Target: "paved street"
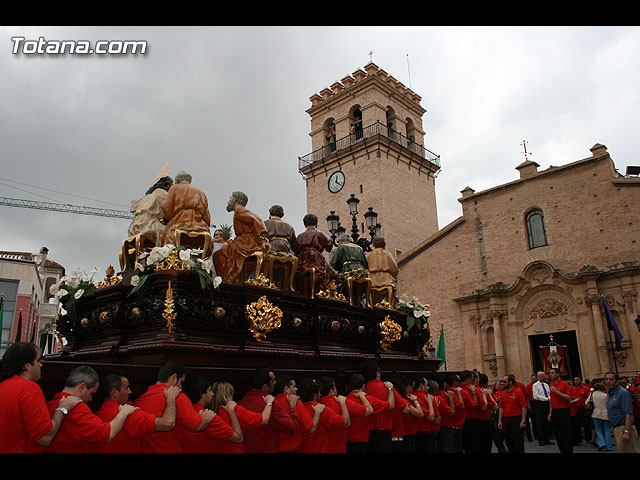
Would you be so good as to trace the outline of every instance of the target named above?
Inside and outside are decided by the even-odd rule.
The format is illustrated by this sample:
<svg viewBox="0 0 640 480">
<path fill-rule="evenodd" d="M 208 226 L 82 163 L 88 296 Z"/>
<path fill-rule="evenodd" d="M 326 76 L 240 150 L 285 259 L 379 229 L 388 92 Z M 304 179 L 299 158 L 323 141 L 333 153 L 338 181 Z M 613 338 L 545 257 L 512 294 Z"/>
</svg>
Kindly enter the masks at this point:
<svg viewBox="0 0 640 480">
<path fill-rule="evenodd" d="M 537 440 L 529 441 L 525 438 L 525 453 L 546 453 L 544 454 L 560 453 L 557 444 L 541 446 L 538 444 Z M 589 444 L 584 443 L 580 446 L 573 446 L 573 453 L 584 453 L 599 454 L 616 453 L 617 451 L 614 440 L 614 444 L 612 452 L 599 452 L 597 447 L 594 447 Z M 499 453 L 494 444 L 492 449 L 492 453 Z M 640 445 L 640 438 L 639 443 Z"/>
</svg>

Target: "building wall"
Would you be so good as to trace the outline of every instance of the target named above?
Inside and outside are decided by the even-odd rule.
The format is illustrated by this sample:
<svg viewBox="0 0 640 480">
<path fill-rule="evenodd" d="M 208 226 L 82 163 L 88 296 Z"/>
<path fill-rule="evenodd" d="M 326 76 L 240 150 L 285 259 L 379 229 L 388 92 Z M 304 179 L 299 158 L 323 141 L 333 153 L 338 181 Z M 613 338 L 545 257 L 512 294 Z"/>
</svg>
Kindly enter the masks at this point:
<svg viewBox="0 0 640 480">
<path fill-rule="evenodd" d="M 640 200 L 640 182 L 619 177 L 605 147 L 596 144 L 591 156 L 573 163 L 537 172 L 534 164 L 520 165 L 521 179 L 477 193 L 467 188 L 460 199 L 463 215 L 400 260 L 399 290 L 431 304 L 431 329 L 436 334 L 444 324 L 448 369 L 478 368 L 494 374 L 515 373 L 521 378 L 528 378 L 533 364 L 529 340 L 531 336 L 558 331 L 576 331 L 583 374 L 594 376 L 614 366 L 612 352 L 607 349 L 608 337 L 600 299 L 608 296 L 615 306 L 627 344 L 620 355 L 629 371 L 640 366 L 635 350 L 640 341 L 633 320 L 638 309 L 636 292 L 639 285 L 638 251 L 640 212 L 632 207 Z M 525 216 L 533 207 L 544 211 L 548 246 L 528 249 Z M 536 318 L 535 305 L 555 305 L 557 312 L 546 312 L 547 318 Z"/>
</svg>

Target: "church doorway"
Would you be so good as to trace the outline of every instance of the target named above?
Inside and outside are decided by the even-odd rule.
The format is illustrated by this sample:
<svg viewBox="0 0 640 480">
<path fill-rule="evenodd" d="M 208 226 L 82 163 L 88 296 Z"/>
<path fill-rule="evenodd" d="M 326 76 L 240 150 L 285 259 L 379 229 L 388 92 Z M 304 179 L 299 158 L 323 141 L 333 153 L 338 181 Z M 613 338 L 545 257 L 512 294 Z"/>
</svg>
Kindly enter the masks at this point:
<svg viewBox="0 0 640 480">
<path fill-rule="evenodd" d="M 543 359 L 541 351 L 541 347 L 548 346 L 551 342 L 551 336 L 553 337 L 553 342 L 558 345 L 565 346 L 567 354 L 567 366 L 568 376 L 563 377 L 564 380 L 572 380 L 574 376 L 582 375 L 579 350 L 575 331 L 564 331 L 562 332 L 556 332 L 552 334 L 545 334 L 529 336 L 531 359 L 534 373 L 539 371 L 543 371 Z"/>
</svg>

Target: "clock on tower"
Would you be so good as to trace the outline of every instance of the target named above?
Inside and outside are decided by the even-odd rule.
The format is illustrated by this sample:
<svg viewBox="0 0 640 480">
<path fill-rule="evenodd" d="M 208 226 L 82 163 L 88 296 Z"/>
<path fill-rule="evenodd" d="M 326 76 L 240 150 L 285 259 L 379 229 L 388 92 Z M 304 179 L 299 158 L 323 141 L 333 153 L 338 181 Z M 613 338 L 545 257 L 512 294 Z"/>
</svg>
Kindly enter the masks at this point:
<svg viewBox="0 0 640 480">
<path fill-rule="evenodd" d="M 425 133 L 422 128 L 422 117 L 427 111 L 420 106 L 421 97 L 370 61 L 364 68 L 356 71 L 310 97 L 312 105 L 307 111 L 311 118 L 312 152 L 299 158 L 299 171 L 307 185 L 307 212 L 316 214 L 319 219 L 318 228 L 328 233 L 325 217 L 333 210 L 339 215 L 341 224 L 349 230 L 352 220 L 346 200 L 355 193 L 364 209 L 371 206 L 377 213 L 387 245 L 387 250 L 398 258 L 438 231 L 435 191 L 435 176 L 440 169 L 440 157 L 423 147 Z M 360 215 L 361 235 L 369 236 L 364 226 L 364 218 Z"/>
</svg>

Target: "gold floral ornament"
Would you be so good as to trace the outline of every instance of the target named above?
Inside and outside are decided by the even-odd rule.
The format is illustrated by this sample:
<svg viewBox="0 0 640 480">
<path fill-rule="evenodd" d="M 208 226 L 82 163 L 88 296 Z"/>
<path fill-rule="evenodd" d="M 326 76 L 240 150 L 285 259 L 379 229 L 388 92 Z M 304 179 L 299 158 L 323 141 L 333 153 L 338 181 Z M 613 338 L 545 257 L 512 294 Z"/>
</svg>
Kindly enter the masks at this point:
<svg viewBox="0 0 640 480">
<path fill-rule="evenodd" d="M 384 321 L 380 323 L 380 328 L 382 337 L 380 340 L 380 344 L 384 350 L 387 350 L 393 342 L 400 340 L 402 334 L 402 330 L 401 326 L 392 320 L 390 316 L 386 316 Z"/>
<path fill-rule="evenodd" d="M 245 283 L 250 285 L 261 286 L 270 288 L 275 289 L 277 289 L 277 286 L 268 279 L 265 275 L 261 273 L 254 279 L 248 279 Z"/>
<path fill-rule="evenodd" d="M 162 315 L 166 322 L 166 327 L 170 335 L 172 333 L 173 325 L 173 321 L 177 315 L 174 310 L 173 291 L 171 285 L 171 281 L 169 281 L 168 286 L 166 293 L 165 305 L 165 309 Z"/>
<path fill-rule="evenodd" d="M 192 266 L 186 261 L 191 252 L 187 253 L 184 251 L 179 251 L 174 249 L 169 252 L 167 257 L 160 261 L 155 265 L 155 270 L 177 270 L 181 271 L 192 270 Z"/>
<path fill-rule="evenodd" d="M 381 308 L 390 310 L 392 307 L 390 303 L 385 299 L 382 299 L 380 302 L 375 305 L 375 308 Z"/>
<path fill-rule="evenodd" d="M 115 271 L 114 267 L 110 265 L 105 272 L 105 276 L 104 280 L 97 283 L 97 288 L 101 288 L 117 284 L 122 282 L 123 277 L 120 275 L 115 276 Z"/>
<path fill-rule="evenodd" d="M 280 328 L 283 314 L 281 309 L 273 305 L 267 300 L 266 296 L 261 296 L 259 300 L 246 306 L 246 313 L 250 323 L 249 329 L 258 342 L 266 338 L 266 334 L 276 329 Z"/>
<path fill-rule="evenodd" d="M 325 298 L 340 300 L 346 301 L 346 297 L 341 293 L 338 292 L 335 282 L 331 282 L 328 286 L 327 290 L 320 290 L 317 295 L 317 296 Z"/>
</svg>

